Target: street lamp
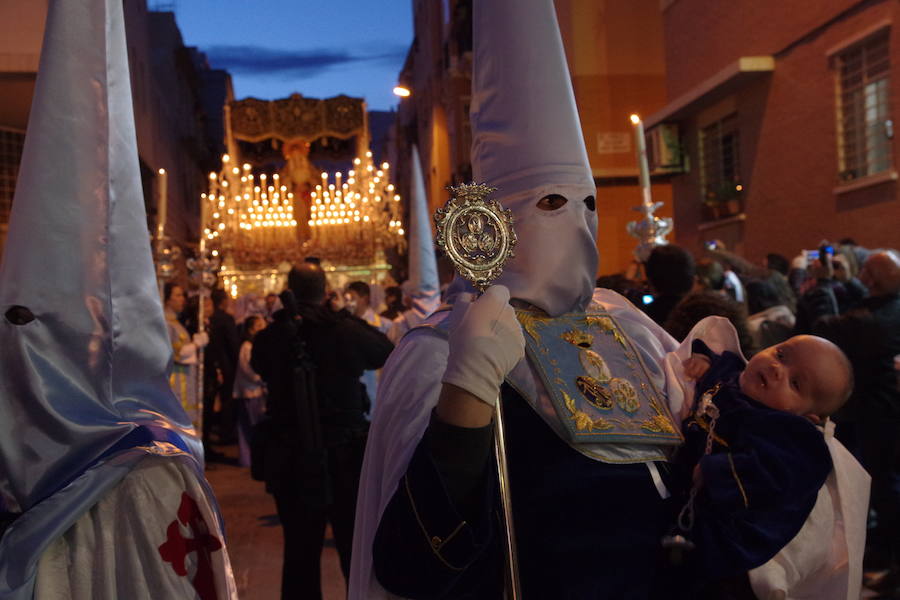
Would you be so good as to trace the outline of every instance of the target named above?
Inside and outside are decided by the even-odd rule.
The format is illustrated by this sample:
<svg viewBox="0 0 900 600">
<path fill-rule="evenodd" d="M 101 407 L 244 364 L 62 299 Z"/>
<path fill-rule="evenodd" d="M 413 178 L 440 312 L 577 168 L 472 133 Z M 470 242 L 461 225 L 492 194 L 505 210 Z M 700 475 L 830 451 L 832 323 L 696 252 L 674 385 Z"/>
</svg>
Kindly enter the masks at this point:
<svg viewBox="0 0 900 600">
<path fill-rule="evenodd" d="M 410 89 L 402 85 L 398 85 L 393 88 L 393 93 L 397 96 L 403 98 L 410 97 L 411 93 Z"/>
</svg>

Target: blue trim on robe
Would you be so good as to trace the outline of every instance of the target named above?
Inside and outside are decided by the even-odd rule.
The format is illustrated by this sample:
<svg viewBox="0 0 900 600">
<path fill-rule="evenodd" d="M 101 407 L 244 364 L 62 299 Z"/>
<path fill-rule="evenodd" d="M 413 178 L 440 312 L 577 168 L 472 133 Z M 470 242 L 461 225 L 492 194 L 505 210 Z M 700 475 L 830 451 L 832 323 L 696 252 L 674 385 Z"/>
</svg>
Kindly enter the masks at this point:
<svg viewBox="0 0 900 600">
<path fill-rule="evenodd" d="M 197 460 L 185 439 L 176 432 L 157 425 L 138 425 L 68 482 L 17 517 L 0 538 L 0 600 L 32 600 L 39 559 L 50 544 L 67 530 L 99 501 L 104 494 L 118 484 L 147 453 L 151 443 L 160 442 L 172 444 L 178 450 L 171 455 L 190 457 L 200 484 L 204 487 L 224 533 L 224 528 L 218 506 L 203 473 L 201 462 Z"/>
</svg>

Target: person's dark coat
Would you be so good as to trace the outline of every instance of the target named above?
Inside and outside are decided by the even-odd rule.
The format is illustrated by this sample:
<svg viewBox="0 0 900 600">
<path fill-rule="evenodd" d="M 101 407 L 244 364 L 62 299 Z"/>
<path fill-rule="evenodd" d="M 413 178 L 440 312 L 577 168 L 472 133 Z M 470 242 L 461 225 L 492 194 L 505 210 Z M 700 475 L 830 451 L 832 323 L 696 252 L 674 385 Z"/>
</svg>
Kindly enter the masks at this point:
<svg viewBox="0 0 900 600">
<path fill-rule="evenodd" d="M 210 317 L 208 330 L 209 342 L 205 352 L 205 365 L 207 369 L 211 368 L 220 369 L 226 382 L 233 381 L 241 342 L 234 317 L 225 311 L 217 308 Z"/>
<path fill-rule="evenodd" d="M 283 309 L 275 313 L 273 323 L 256 336 L 250 364 L 268 385 L 268 414 L 275 421 L 288 428 L 297 427 L 297 402 L 302 401 L 294 387 L 294 368 L 297 359 L 295 350 L 298 339 L 309 361 L 315 381 L 315 394 L 318 400 L 317 410 L 324 444 L 332 447 L 357 437 L 368 428 L 365 413 L 368 409 L 368 399 L 360 382 L 360 377 L 365 370 L 378 369 L 384 364 L 393 347 L 385 335 L 345 310 L 334 312 L 324 307 L 310 304 L 299 304 L 297 316 Z"/>
</svg>

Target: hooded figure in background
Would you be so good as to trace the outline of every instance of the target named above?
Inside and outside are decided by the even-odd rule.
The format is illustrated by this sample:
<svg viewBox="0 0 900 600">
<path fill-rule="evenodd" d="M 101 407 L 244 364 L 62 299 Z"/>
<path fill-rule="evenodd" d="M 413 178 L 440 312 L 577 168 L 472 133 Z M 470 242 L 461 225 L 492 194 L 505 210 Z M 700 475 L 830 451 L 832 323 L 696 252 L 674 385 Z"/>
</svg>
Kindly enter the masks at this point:
<svg viewBox="0 0 900 600">
<path fill-rule="evenodd" d="M 410 329 L 419 325 L 440 306 L 440 288 L 436 258 L 430 222 L 429 207 L 418 151 L 413 145 L 410 158 L 412 171 L 411 192 L 410 238 L 409 261 L 409 279 L 401 286 L 404 304 L 410 307 L 396 318 L 387 334 L 392 343 L 396 345 L 399 341 Z"/>
<path fill-rule="evenodd" d="M 50 1 L 34 97 L 0 277 L 0 501 L 11 523 L 0 540 L 0 598 L 5 600 L 50 597 L 90 599 L 150 597 L 220 599 L 236 595 L 215 499 L 204 477 L 201 448 L 194 429 L 166 380 L 172 354 L 152 264 L 138 162 L 122 8 L 120 0 Z"/>
<path fill-rule="evenodd" d="M 597 266 L 595 192 L 552 0 L 481 0 L 474 3 L 473 147 L 472 158 L 476 181 L 499 189 L 493 197 L 513 212 L 518 240 L 514 255 L 495 285 L 473 302 L 468 284 L 457 278 L 448 294 L 453 310 L 439 311 L 402 339 L 383 370 L 376 413 L 370 433 L 359 496 L 350 593 L 351 599 L 458 597 L 497 598 L 502 596 L 504 557 L 490 422 L 499 395 L 505 413 L 510 481 L 522 591 L 525 598 L 646 598 L 653 584 L 660 539 L 666 533 L 665 488 L 654 461 L 664 460 L 681 438 L 663 394 L 667 382 L 661 362 L 677 345 L 664 331 L 617 293 L 593 290 Z"/>
</svg>

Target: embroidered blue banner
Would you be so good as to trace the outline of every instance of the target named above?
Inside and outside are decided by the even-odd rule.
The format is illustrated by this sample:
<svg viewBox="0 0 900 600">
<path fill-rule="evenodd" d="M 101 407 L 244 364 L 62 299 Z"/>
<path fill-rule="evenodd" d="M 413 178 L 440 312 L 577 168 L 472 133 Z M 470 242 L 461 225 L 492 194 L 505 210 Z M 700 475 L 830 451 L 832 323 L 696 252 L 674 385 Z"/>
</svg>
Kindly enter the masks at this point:
<svg viewBox="0 0 900 600">
<path fill-rule="evenodd" d="M 527 355 L 540 375 L 560 419 L 565 425 L 571 443 L 626 442 L 653 445 L 676 445 L 684 440 L 668 409 L 664 396 L 653 384 L 640 355 L 609 312 L 593 309 L 586 313 L 570 313 L 551 318 L 536 312 L 519 310 L 517 315 L 525 333 Z"/>
</svg>

